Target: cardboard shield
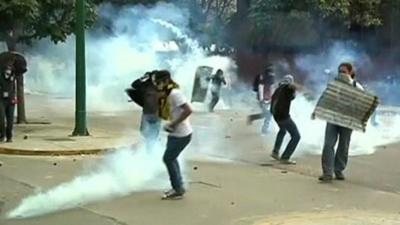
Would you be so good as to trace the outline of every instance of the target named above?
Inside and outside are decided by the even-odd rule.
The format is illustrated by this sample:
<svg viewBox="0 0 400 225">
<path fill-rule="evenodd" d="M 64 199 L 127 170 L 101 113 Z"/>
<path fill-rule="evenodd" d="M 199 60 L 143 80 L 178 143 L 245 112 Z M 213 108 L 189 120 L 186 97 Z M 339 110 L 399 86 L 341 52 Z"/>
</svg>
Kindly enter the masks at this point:
<svg viewBox="0 0 400 225">
<path fill-rule="evenodd" d="M 208 78 L 211 76 L 213 69 L 212 67 L 206 66 L 199 66 L 196 70 L 192 95 L 191 102 L 201 102 L 201 103 L 205 102 L 206 96 L 207 94 L 210 81 Z"/>
<path fill-rule="evenodd" d="M 367 122 L 376 109 L 379 103 L 378 97 L 370 93 L 356 88 L 349 84 L 339 80 L 334 80 L 328 84 L 328 86 L 320 98 L 313 113 L 312 117 L 313 119 L 318 118 L 337 125 L 359 131 L 365 132 L 366 130 Z"/>
</svg>

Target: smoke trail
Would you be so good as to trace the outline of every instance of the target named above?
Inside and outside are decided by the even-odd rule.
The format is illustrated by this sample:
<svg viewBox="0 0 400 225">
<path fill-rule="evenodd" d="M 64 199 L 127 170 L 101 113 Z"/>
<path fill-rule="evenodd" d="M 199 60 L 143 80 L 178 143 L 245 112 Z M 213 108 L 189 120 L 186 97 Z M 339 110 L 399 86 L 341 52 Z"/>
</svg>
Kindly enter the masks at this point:
<svg viewBox="0 0 400 225">
<path fill-rule="evenodd" d="M 147 153 L 145 149 L 138 149 L 136 152 L 131 149 L 122 149 L 108 156 L 98 164 L 96 168 L 83 174 L 70 181 L 44 192 L 38 193 L 24 199 L 17 208 L 8 213 L 8 218 L 26 218 L 77 207 L 90 203 L 127 195 L 134 192 L 163 189 L 167 187 L 167 178 L 161 177 L 165 169 L 161 160 L 161 155 L 157 153 L 162 151 L 155 151 L 151 154 Z"/>
<path fill-rule="evenodd" d="M 203 65 L 208 65 L 216 69 L 220 68 L 233 74 L 235 67 L 234 62 L 227 58 L 218 56 L 208 57 L 195 41 L 185 34 L 187 22 L 187 17 L 182 10 L 170 4 L 158 4 L 154 7 L 148 8 L 140 6 L 129 8 L 117 15 L 110 12 L 111 8 L 108 6 L 102 9 L 103 16 L 109 16 L 113 23 L 114 36 L 88 33 L 87 44 L 88 103 L 90 110 L 101 110 L 112 111 L 126 106 L 126 97 L 123 91 L 132 81 L 140 76 L 146 71 L 163 68 L 170 69 L 175 80 L 179 82 L 187 96 L 191 94 L 196 67 Z M 23 200 L 19 206 L 8 214 L 10 218 L 35 216 L 76 207 L 92 202 L 104 200 L 119 196 L 123 196 L 134 192 L 167 187 L 166 183 L 167 179 L 157 179 L 165 170 L 160 154 L 147 154 L 142 150 L 135 152 L 128 149 L 124 149 L 106 157 L 98 167 L 75 178 L 71 182 L 67 182 L 45 192 L 38 193 Z M 74 39 L 68 39 L 66 43 L 56 46 L 51 46 L 45 41 L 39 42 L 36 47 L 28 51 L 28 59 L 30 63 L 30 69 L 27 78 L 27 86 L 30 90 L 69 96 L 74 93 L 74 64 L 73 51 Z M 168 40 L 183 39 L 189 47 L 189 51 L 183 52 L 172 49 L 160 49 Z M 234 76 L 229 76 L 230 80 L 235 80 Z M 157 19 L 153 19 L 153 15 L 157 15 Z"/>
<path fill-rule="evenodd" d="M 126 103 L 127 98 L 123 90 L 129 86 L 132 81 L 148 71 L 156 69 L 169 69 L 174 77 L 180 84 L 186 94 L 191 95 L 195 72 L 198 66 L 206 65 L 227 70 L 235 67 L 234 63 L 226 57 L 208 57 L 198 43 L 187 35 L 188 29 L 188 15 L 186 11 L 171 4 L 159 3 L 152 7 L 137 6 L 124 9 L 115 13 L 113 8 L 107 5 L 100 8 L 100 17 L 111 20 L 112 34 L 99 31 L 89 32 L 87 36 L 87 79 L 88 111 L 102 110 L 109 111 L 127 109 L 131 106 Z M 72 97 L 74 92 L 74 38 L 69 38 L 65 43 L 55 46 L 46 40 L 36 43 L 34 47 L 26 51 L 29 63 L 26 85 L 29 90 L 35 92 L 55 93 L 59 95 Z"/>
</svg>

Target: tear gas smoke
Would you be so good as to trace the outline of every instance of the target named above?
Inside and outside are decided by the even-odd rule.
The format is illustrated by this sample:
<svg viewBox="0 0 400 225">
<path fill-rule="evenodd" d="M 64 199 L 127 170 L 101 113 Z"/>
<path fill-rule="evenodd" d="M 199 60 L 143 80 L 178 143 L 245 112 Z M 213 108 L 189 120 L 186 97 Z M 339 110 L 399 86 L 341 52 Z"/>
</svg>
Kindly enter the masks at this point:
<svg viewBox="0 0 400 225">
<path fill-rule="evenodd" d="M 37 193 L 32 196 L 25 198 L 17 208 L 8 213 L 8 218 L 26 218 L 45 214 L 61 210 L 69 209 L 81 206 L 88 203 L 109 199 L 115 197 L 127 195 L 134 192 L 156 190 L 168 187 L 167 178 L 163 176 L 165 172 L 165 168 L 160 159 L 162 151 L 158 149 L 151 154 L 147 153 L 145 149 L 140 149 L 134 152 L 132 149 L 123 149 L 109 155 L 101 162 L 97 164 L 97 168 L 86 172 L 70 181 L 44 192 Z"/>
<path fill-rule="evenodd" d="M 361 49 L 356 48 L 352 42 L 335 42 L 326 50 L 318 54 L 310 54 L 298 56 L 295 60 L 295 63 L 301 70 L 306 72 L 307 76 L 305 81 L 305 85 L 313 88 L 317 92 L 322 92 L 328 82 L 333 80 L 337 74 L 337 68 L 340 63 L 345 62 L 350 62 L 355 66 L 357 71 L 363 70 L 366 71 L 371 69 L 372 65 L 370 57 Z M 364 79 L 361 74 L 357 74 L 357 79 L 361 81 Z"/>
<path fill-rule="evenodd" d="M 371 85 L 367 82 L 367 78 L 357 72 L 361 70 L 367 71 L 372 68 L 371 58 L 361 49 L 356 49 L 352 43 L 335 42 L 330 48 L 318 54 L 303 55 L 296 58 L 296 64 L 301 70 L 306 72 L 307 76 L 304 85 L 308 88 L 314 90 L 314 95 L 318 98 L 326 87 L 328 82 L 333 80 L 337 74 L 337 67 L 342 62 L 350 62 L 354 64 L 356 68 L 357 80 L 370 92 L 377 93 L 379 90 L 371 90 Z M 306 154 L 321 154 L 324 140 L 326 122 L 318 120 L 311 120 L 310 118 L 317 101 L 310 101 L 304 96 L 300 95 L 293 101 L 292 112 L 292 116 L 295 121 L 302 136 L 297 155 Z M 368 124 L 366 133 L 357 132 L 353 132 L 351 144 L 349 155 L 358 155 L 371 154 L 375 152 L 375 147 L 394 142 L 400 139 L 400 116 L 389 116 L 378 114 L 379 126 L 375 127 L 370 124 Z M 380 82 L 383 87 L 389 85 L 382 82 Z M 381 99 L 387 97 L 380 94 Z"/>
<path fill-rule="evenodd" d="M 122 109 L 127 105 L 124 89 L 129 86 L 132 81 L 140 76 L 146 71 L 163 68 L 170 69 L 175 80 L 180 84 L 186 95 L 190 97 L 193 86 L 195 71 L 198 66 L 205 65 L 228 72 L 228 80 L 234 80 L 234 76 L 230 76 L 235 70 L 234 62 L 229 58 L 217 56 L 208 57 L 198 44 L 182 31 L 186 27 L 178 27 L 173 24 L 183 25 L 187 24 L 187 18 L 181 10 L 170 4 L 159 4 L 152 8 L 134 7 L 114 17 L 110 14 L 116 33 L 113 37 L 89 34 L 87 42 L 88 100 L 90 110 L 101 110 L 112 111 Z M 9 218 L 21 218 L 35 216 L 76 207 L 89 203 L 126 195 L 136 191 L 155 190 L 168 187 L 168 178 L 157 179 L 165 172 L 165 168 L 161 160 L 164 147 L 158 148 L 158 154 L 147 154 L 143 149 L 136 152 L 126 149 L 107 156 L 97 167 L 75 178 L 70 182 L 64 183 L 45 192 L 38 193 L 23 200 L 19 206 L 8 214 Z M 43 40 L 27 53 L 30 64 L 30 69 L 27 78 L 27 86 L 29 90 L 68 96 L 74 93 L 74 56 L 73 51 L 74 39 L 68 39 L 66 43 L 51 47 Z M 170 40 L 171 36 L 183 39 L 189 48 L 185 53 L 164 48 L 165 40 Z M 182 162 L 182 169 L 184 173 L 184 162 Z M 153 18 L 152 15 L 157 15 L 158 19 Z M 161 10 L 163 13 L 154 13 Z M 103 12 L 109 12 L 103 8 Z"/>
<path fill-rule="evenodd" d="M 105 110 L 110 111 L 129 106 L 126 102 L 126 97 L 123 91 L 135 79 L 147 71 L 159 68 L 170 69 L 174 77 L 181 85 L 187 96 L 191 96 L 194 75 L 197 66 L 205 65 L 231 72 L 225 73 L 232 82 L 236 81 L 234 76 L 235 64 L 230 58 L 216 56 L 208 57 L 198 44 L 187 35 L 187 15 L 173 5 L 162 3 L 152 8 L 138 7 L 129 8 L 118 14 L 110 13 L 110 9 L 106 7 L 101 11 L 113 20 L 114 35 L 88 35 L 87 42 L 88 100 L 89 110 Z M 167 178 L 157 179 L 166 171 L 159 155 L 145 154 L 145 151 L 133 152 L 129 150 L 123 150 L 110 155 L 96 168 L 68 182 L 49 190 L 24 199 L 20 205 L 8 214 L 9 218 L 34 216 L 80 206 L 88 203 L 125 195 L 138 191 L 151 190 L 167 187 Z M 43 41 L 27 52 L 30 68 L 27 78 L 27 86 L 30 90 L 69 96 L 74 92 L 74 68 L 73 39 L 69 39 L 66 43 L 51 47 Z M 316 103 L 309 101 L 300 94 L 294 102 L 292 115 L 303 135 L 297 154 L 321 154 L 325 122 L 321 121 L 312 121 L 310 117 Z M 319 87 L 320 91 L 326 86 L 326 81 L 322 82 L 317 75 L 327 69 L 335 71 L 338 64 L 342 59 L 338 51 L 345 55 L 349 52 L 348 48 L 343 48 L 338 45 L 322 55 L 313 55 L 298 57 L 296 64 L 304 69 L 309 70 L 311 85 Z M 368 127 L 366 134 L 354 133 L 350 154 L 369 154 L 374 151 L 373 146 L 393 141 L 399 137 L 399 122 L 392 122 L 392 126 L 383 129 L 384 125 L 378 128 Z M 236 93 L 230 93 L 232 98 L 238 100 L 234 106 L 236 110 L 249 107 L 249 99 L 256 99 L 248 86 L 240 85 Z M 183 39 L 188 51 L 177 51 L 175 44 L 167 44 L 171 49 L 165 47 L 166 40 Z M 364 59 L 354 51 L 350 51 L 351 57 Z M 213 126 L 224 128 L 216 119 Z M 398 117 L 392 121 L 400 121 Z"/>
<path fill-rule="evenodd" d="M 324 139 L 326 122 L 321 120 L 311 120 L 311 115 L 317 102 L 309 102 L 302 94 L 293 101 L 292 112 L 291 114 L 299 129 L 301 136 L 301 141 L 295 155 L 309 154 L 316 155 L 321 155 Z M 400 127 L 400 116 L 392 116 L 378 115 L 379 123 L 380 125 L 375 127 L 368 123 L 367 129 L 365 133 L 353 131 L 349 152 L 350 155 L 367 155 L 375 152 L 377 146 L 383 145 L 395 142 L 400 139 L 400 132 L 398 128 Z"/>
<path fill-rule="evenodd" d="M 127 98 L 123 90 L 129 86 L 133 80 L 141 76 L 144 72 L 156 69 L 169 69 L 174 77 L 178 82 L 187 96 L 191 96 L 195 72 L 197 67 L 202 65 L 213 66 L 215 70 L 220 68 L 226 71 L 234 71 L 235 65 L 233 61 L 227 57 L 215 56 L 208 57 L 198 43 L 186 34 L 188 21 L 187 12 L 171 4 L 160 3 L 151 8 L 140 6 L 125 9 L 115 14 L 111 13 L 113 9 L 109 6 L 101 7 L 100 14 L 112 21 L 113 35 L 107 34 L 102 34 L 98 31 L 87 35 L 87 81 L 88 107 L 89 111 L 103 110 L 108 111 L 126 109 L 132 105 L 126 103 Z M 40 42 L 26 52 L 30 66 L 27 76 L 27 89 L 32 92 L 43 92 L 72 97 L 74 92 L 75 73 L 74 48 L 74 38 L 69 38 L 66 42 L 55 46 L 46 40 Z M 234 73 L 227 73 L 226 76 L 234 76 Z"/>
</svg>

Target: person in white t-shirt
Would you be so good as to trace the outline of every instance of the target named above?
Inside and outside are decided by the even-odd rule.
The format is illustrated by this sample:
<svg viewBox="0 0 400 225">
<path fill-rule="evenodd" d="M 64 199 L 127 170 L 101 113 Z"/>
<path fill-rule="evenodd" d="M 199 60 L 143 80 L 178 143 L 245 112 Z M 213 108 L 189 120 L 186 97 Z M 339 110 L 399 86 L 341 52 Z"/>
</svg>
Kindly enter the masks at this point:
<svg viewBox="0 0 400 225">
<path fill-rule="evenodd" d="M 192 128 L 188 117 L 192 114 L 191 106 L 177 84 L 172 80 L 169 72 L 165 70 L 163 71 L 159 71 L 157 77 L 157 87 L 162 94 L 165 101 L 161 104 L 161 113 L 168 114 L 169 122 L 163 129 L 169 133 L 168 136 L 166 150 L 163 157 L 163 160 L 167 168 L 172 188 L 171 190 L 164 193 L 163 199 L 175 199 L 183 197 L 185 191 L 180 170 L 179 164 L 177 159 L 180 154 L 186 147 L 190 143 L 192 135 Z"/>
</svg>

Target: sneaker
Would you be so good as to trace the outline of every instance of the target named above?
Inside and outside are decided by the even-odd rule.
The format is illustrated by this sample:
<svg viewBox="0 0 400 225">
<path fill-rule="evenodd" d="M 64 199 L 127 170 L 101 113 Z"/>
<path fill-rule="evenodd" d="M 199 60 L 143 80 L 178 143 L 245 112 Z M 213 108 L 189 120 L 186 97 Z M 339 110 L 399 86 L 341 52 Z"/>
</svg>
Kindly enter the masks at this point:
<svg viewBox="0 0 400 225">
<path fill-rule="evenodd" d="M 318 179 L 319 181 L 324 182 L 332 182 L 333 178 L 332 176 L 328 175 L 321 175 Z"/>
<path fill-rule="evenodd" d="M 296 165 L 296 161 L 295 161 L 288 159 L 281 159 L 280 162 L 281 164 L 290 165 Z"/>
<path fill-rule="evenodd" d="M 169 189 L 171 190 L 165 191 L 163 193 L 165 196 L 166 194 L 174 192 L 174 189 Z"/>
<path fill-rule="evenodd" d="M 272 158 L 279 161 L 280 160 L 279 153 L 273 152 L 272 152 L 270 156 Z"/>
<path fill-rule="evenodd" d="M 336 180 L 345 180 L 345 177 L 343 173 L 341 172 L 335 172 L 335 176 Z"/>
<path fill-rule="evenodd" d="M 9 138 L 5 141 L 8 143 L 12 143 L 13 142 L 11 138 Z"/>
<path fill-rule="evenodd" d="M 180 192 L 174 191 L 176 190 L 171 190 L 171 191 L 164 193 L 163 197 L 162 195 L 162 200 L 177 200 L 182 199 L 184 195 L 184 191 Z"/>
</svg>

